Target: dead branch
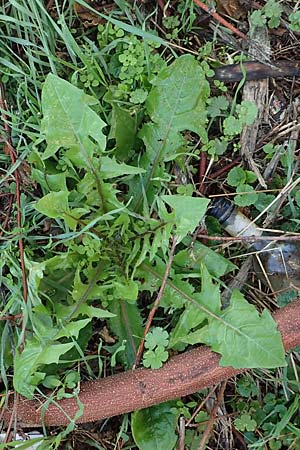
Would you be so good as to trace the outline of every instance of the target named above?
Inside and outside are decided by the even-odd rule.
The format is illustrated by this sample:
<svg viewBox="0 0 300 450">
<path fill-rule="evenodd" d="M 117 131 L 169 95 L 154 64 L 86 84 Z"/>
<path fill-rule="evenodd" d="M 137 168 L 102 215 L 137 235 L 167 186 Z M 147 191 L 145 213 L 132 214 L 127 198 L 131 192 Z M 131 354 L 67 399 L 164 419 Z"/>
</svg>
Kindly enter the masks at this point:
<svg viewBox="0 0 300 450">
<path fill-rule="evenodd" d="M 173 357 L 160 370 L 139 369 L 115 375 L 99 380 L 82 382 L 79 399 L 84 406 L 83 415 L 75 422 L 82 423 L 97 421 L 109 417 L 148 407 L 158 403 L 194 393 L 199 390 L 213 385 L 245 371 L 245 369 L 234 369 L 230 367 L 219 367 L 220 356 L 205 346 L 200 347 Z M 284 346 L 287 351 L 293 349 L 296 345 L 300 345 L 300 301 L 296 300 L 286 307 L 273 314 L 283 338 Z M 60 401 L 55 404 L 51 402 L 44 414 L 44 422 L 46 426 L 56 426 L 67 425 L 78 410 L 78 402 L 76 398 L 68 398 Z M 20 397 L 18 405 L 17 417 L 19 425 L 25 427 L 41 426 L 43 414 L 43 399 L 29 400 Z M 8 407 L 2 411 L 4 421 L 8 423 L 13 412 L 13 397 L 8 403 Z"/>
</svg>

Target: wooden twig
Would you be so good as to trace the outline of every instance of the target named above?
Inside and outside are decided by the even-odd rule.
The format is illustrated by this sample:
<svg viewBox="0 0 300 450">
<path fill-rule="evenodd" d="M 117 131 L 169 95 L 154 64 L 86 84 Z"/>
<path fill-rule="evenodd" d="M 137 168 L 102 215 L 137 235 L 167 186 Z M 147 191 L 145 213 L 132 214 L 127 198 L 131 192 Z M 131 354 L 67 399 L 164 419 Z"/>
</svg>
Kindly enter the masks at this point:
<svg viewBox="0 0 300 450">
<path fill-rule="evenodd" d="M 206 171 L 207 163 L 207 153 L 201 150 L 200 155 L 199 176 L 199 192 L 203 195 L 205 190 L 204 181 Z"/>
<path fill-rule="evenodd" d="M 169 9 L 166 9 L 165 5 L 163 0 L 157 0 L 157 2 L 162 11 L 164 15 L 164 16 L 168 16 L 170 15 L 170 11 L 167 10 Z"/>
<path fill-rule="evenodd" d="M 288 61 L 279 61 L 268 63 L 269 62 L 264 63 L 256 61 L 247 61 L 242 64 L 243 69 L 246 73 L 246 80 L 259 80 L 272 77 L 277 78 L 300 76 L 300 62 L 296 61 L 292 62 Z M 244 75 L 241 69 L 241 64 L 228 64 L 214 69 L 215 74 L 213 78 L 226 82 L 234 82 L 242 80 Z M 264 135 L 262 142 L 266 137 Z"/>
<path fill-rule="evenodd" d="M 227 172 L 233 167 L 234 167 L 240 163 L 241 161 L 241 157 L 237 157 L 237 158 L 233 160 L 233 161 L 221 168 L 210 174 L 209 177 L 210 180 L 215 179 Z"/>
<path fill-rule="evenodd" d="M 204 238 L 207 240 L 217 241 L 224 242 L 245 242 L 268 241 L 300 241 L 300 234 L 294 235 L 269 236 L 261 235 L 263 236 L 237 236 L 233 237 L 225 236 L 210 236 L 203 234 L 197 234 L 197 238 L 202 239 L 200 238 Z"/>
<path fill-rule="evenodd" d="M 218 395 L 211 413 L 205 430 L 201 439 L 200 443 L 198 447 L 198 450 L 204 450 L 207 441 L 209 437 L 216 419 L 218 408 L 220 404 L 223 399 L 224 393 L 226 386 L 227 382 L 225 380 L 221 385 Z"/>
<path fill-rule="evenodd" d="M 25 399 L 21 397 L 18 404 L 18 412 L 17 417 L 19 425 L 28 428 L 39 426 L 43 423 L 47 426 L 61 426 L 69 424 L 69 417 L 74 417 L 78 410 L 79 401 L 83 406 L 83 415 L 77 419 L 75 423 L 83 423 L 97 421 L 109 417 L 148 407 L 162 402 L 191 394 L 205 388 L 209 387 L 245 371 L 245 369 L 236 369 L 220 366 L 220 356 L 213 352 L 207 346 L 202 346 L 173 357 L 160 369 L 154 370 L 141 368 L 124 372 L 99 380 L 83 382 L 78 397 L 67 398 L 57 402 L 57 405 L 50 402 L 43 417 L 43 402 L 46 398 L 38 397 L 34 400 Z M 298 299 L 276 312 L 273 316 L 277 323 L 282 336 L 285 349 L 287 351 L 300 344 L 300 303 Z M 10 399 L 7 409 L 2 408 L 3 420 L 8 423 L 13 407 L 13 398 Z"/>
<path fill-rule="evenodd" d="M 188 427 L 190 426 L 192 421 L 193 421 L 207 401 L 210 396 L 214 393 L 218 386 L 219 385 L 215 385 L 208 393 L 206 396 L 197 407 L 188 421 L 187 420 L 186 427 Z"/>
<path fill-rule="evenodd" d="M 181 416 L 179 420 L 179 437 L 178 450 L 185 450 L 185 420 L 184 416 Z"/>
</svg>

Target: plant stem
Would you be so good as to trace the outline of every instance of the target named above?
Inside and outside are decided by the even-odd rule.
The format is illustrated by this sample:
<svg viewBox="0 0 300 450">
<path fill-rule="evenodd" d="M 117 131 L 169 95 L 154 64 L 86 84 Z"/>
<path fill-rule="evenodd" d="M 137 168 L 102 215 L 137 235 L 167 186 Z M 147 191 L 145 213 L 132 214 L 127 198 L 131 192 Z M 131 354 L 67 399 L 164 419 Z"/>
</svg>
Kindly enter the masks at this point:
<svg viewBox="0 0 300 450">
<path fill-rule="evenodd" d="M 145 327 L 143 336 L 139 346 L 133 368 L 134 369 L 139 365 L 142 355 L 144 347 L 145 338 L 150 328 L 155 314 L 158 308 L 159 304 L 164 292 L 171 268 L 174 257 L 175 248 L 177 243 L 177 241 L 175 237 L 172 238 L 172 243 L 168 262 L 166 268 L 164 276 L 162 280 L 161 286 L 157 295 L 156 299 L 152 308 L 148 316 L 147 322 Z"/>
</svg>

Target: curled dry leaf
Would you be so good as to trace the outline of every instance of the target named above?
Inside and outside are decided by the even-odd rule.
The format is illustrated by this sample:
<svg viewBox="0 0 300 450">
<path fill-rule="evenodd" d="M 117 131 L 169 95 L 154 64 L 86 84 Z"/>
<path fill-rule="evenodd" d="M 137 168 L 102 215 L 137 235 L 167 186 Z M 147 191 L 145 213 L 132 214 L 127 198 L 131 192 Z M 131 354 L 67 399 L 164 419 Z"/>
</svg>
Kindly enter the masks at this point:
<svg viewBox="0 0 300 450">
<path fill-rule="evenodd" d="M 218 13 L 222 14 L 226 14 L 226 15 L 236 19 L 239 19 L 246 16 L 246 9 L 241 3 L 239 0 L 217 0 L 217 9 Z"/>
</svg>

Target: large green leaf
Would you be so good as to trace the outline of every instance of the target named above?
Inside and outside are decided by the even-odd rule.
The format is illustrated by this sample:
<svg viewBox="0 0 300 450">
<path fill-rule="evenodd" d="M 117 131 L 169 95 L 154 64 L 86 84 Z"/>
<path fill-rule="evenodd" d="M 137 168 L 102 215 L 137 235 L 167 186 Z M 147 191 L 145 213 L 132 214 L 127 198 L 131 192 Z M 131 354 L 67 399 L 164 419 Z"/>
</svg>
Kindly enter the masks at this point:
<svg viewBox="0 0 300 450">
<path fill-rule="evenodd" d="M 17 392 L 28 398 L 32 398 L 33 396 L 36 385 L 44 378 L 45 373 L 36 371 L 41 365 L 54 363 L 58 363 L 61 356 L 67 352 L 74 346 L 74 342 L 66 343 L 58 343 L 60 342 L 52 343 L 50 341 L 48 345 L 43 345 L 35 338 L 27 339 L 25 347 L 22 353 L 17 350 L 14 360 L 14 372 L 13 385 Z"/>
<path fill-rule="evenodd" d="M 257 367 L 266 368 L 273 368 L 286 365 L 284 348 L 282 342 L 280 333 L 277 329 L 277 324 L 273 319 L 269 311 L 265 309 L 260 316 L 254 306 L 248 303 L 239 291 L 234 290 L 230 301 L 230 306 L 224 310 L 217 320 L 214 318 L 209 321 L 209 325 L 202 330 L 202 341 L 210 346 L 215 351 L 223 355 L 219 363 L 223 366 L 231 366 L 235 368 L 253 368 Z M 186 340 L 191 343 L 191 338 Z"/>
<path fill-rule="evenodd" d="M 51 218 L 61 218 L 65 216 L 65 213 L 69 211 L 68 198 L 68 191 L 59 191 L 57 192 L 51 192 L 46 195 L 37 201 L 35 205 L 35 209 L 45 215 Z"/>
<path fill-rule="evenodd" d="M 204 320 L 208 318 L 207 312 L 198 305 L 207 307 L 209 311 L 219 314 L 220 312 L 220 297 L 219 286 L 213 283 L 205 266 L 202 266 L 201 283 L 202 288 L 200 293 L 194 293 L 193 296 L 194 303 L 188 302 L 184 311 L 180 317 L 176 325 L 171 334 L 170 343 L 171 348 L 178 344 L 180 342 L 185 342 L 190 331 L 201 324 Z"/>
<path fill-rule="evenodd" d="M 114 138 L 116 141 L 116 148 L 115 153 L 118 159 L 124 161 L 129 159 L 132 153 L 132 149 L 136 138 L 137 128 L 137 115 L 133 112 L 123 108 L 119 106 L 116 102 L 109 98 L 105 94 L 105 100 L 110 101 L 112 108 L 112 113 L 111 122 L 110 133 L 108 138 Z"/>
<path fill-rule="evenodd" d="M 31 171 L 31 175 L 33 180 L 37 181 L 44 189 L 52 191 L 66 191 L 67 193 L 66 177 L 66 173 L 65 172 L 59 173 L 47 173 L 44 169 L 44 171 L 37 170 L 39 169 L 32 168 Z"/>
<path fill-rule="evenodd" d="M 55 154 L 61 147 L 72 150 L 72 155 L 74 159 L 76 154 L 80 163 L 87 166 L 87 161 L 92 155 L 95 144 L 90 138 L 97 142 L 100 151 L 105 150 L 106 138 L 101 129 L 106 125 L 94 111 L 89 107 L 98 102 L 92 97 L 87 95 L 81 90 L 64 80 L 53 74 L 49 74 L 44 84 L 42 94 L 42 103 L 43 117 L 41 126 L 41 130 L 46 139 L 48 146 L 42 157 L 45 159 Z"/>
<path fill-rule="evenodd" d="M 176 309 L 182 308 L 189 298 L 193 295 L 194 289 L 193 285 L 187 281 L 180 275 L 175 275 L 173 270 L 171 269 L 169 278 L 165 287 L 163 295 L 160 302 L 160 306 L 171 310 L 172 311 Z M 166 263 L 165 263 L 157 257 L 152 265 L 147 261 L 143 262 L 138 271 L 138 276 L 143 280 L 140 287 L 140 290 L 149 291 L 152 295 L 160 288 L 166 268 Z"/>
<path fill-rule="evenodd" d="M 214 277 L 219 278 L 227 273 L 236 269 L 236 266 L 230 261 L 215 251 L 197 241 L 194 242 L 192 247 L 190 248 L 191 238 L 185 238 L 183 241 L 187 248 L 180 251 L 175 255 L 173 262 L 173 266 L 182 273 L 191 273 L 195 277 L 201 275 L 201 266 L 204 264 L 210 274 Z"/>
<path fill-rule="evenodd" d="M 14 373 L 13 384 L 17 392 L 29 398 L 32 398 L 37 384 L 45 377 L 45 371 L 39 372 L 38 370 L 44 366 L 48 366 L 52 364 L 58 364 L 62 355 L 64 355 L 72 349 L 76 344 L 75 339 L 70 342 L 62 343 L 57 339 L 62 338 L 68 338 L 73 337 L 78 340 L 79 332 L 82 330 L 91 322 L 92 318 L 73 321 L 66 324 L 59 330 L 49 323 L 51 321 L 50 316 L 46 316 L 48 326 L 38 327 L 39 335 L 39 339 L 34 335 L 26 340 L 25 346 L 22 352 L 17 351 L 14 358 Z M 39 317 L 35 317 L 32 322 L 37 323 Z M 39 312 L 33 315 L 39 315 Z"/>
<path fill-rule="evenodd" d="M 119 342 L 126 341 L 125 355 L 121 352 L 119 356 L 122 361 L 127 367 L 131 367 L 135 360 L 137 349 L 143 335 L 142 318 L 138 307 L 136 303 L 128 303 L 127 301 L 119 299 L 114 299 L 110 304 L 110 311 L 116 315 L 108 321 L 112 330 L 119 338 Z"/>
<path fill-rule="evenodd" d="M 155 194 L 153 188 L 155 184 L 159 186 L 161 177 L 165 177 L 163 163 L 175 158 L 177 153 L 182 150 L 186 142 L 181 133 L 187 129 L 198 134 L 204 143 L 207 139 L 205 127 L 206 121 L 206 101 L 209 95 L 209 85 L 205 78 L 204 72 L 196 59 L 190 55 L 184 55 L 160 72 L 153 83 L 154 85 L 146 101 L 146 110 L 152 121 L 143 126 L 139 135 L 143 139 L 146 149 L 140 161 L 140 166 L 146 169 L 146 173 L 131 185 L 131 193 L 134 198 L 132 207 L 137 210 L 141 208 L 143 200 L 147 199 L 148 203 L 152 202 Z"/>
<path fill-rule="evenodd" d="M 179 195 L 162 195 L 161 198 L 170 206 L 171 206 L 175 213 L 176 235 L 178 242 L 179 242 L 189 233 L 194 231 L 197 226 L 198 226 L 206 211 L 209 201 L 208 199 Z"/>
<path fill-rule="evenodd" d="M 203 343 L 207 344 L 215 351 L 222 354 L 221 365 L 239 368 L 252 368 L 257 367 L 272 368 L 286 365 L 284 350 L 280 333 L 277 329 L 277 325 L 268 311 L 266 310 L 260 315 L 254 306 L 248 303 L 240 292 L 234 291 L 228 308 L 222 310 L 219 285 L 213 282 L 207 270 L 203 265 L 202 270 L 202 288 L 200 293 L 190 293 L 177 282 L 176 278 L 167 280 L 167 286 L 173 290 L 185 300 L 186 307 L 172 333 L 169 346 L 174 347 L 181 343 L 193 344 Z M 162 275 L 149 265 L 142 264 L 142 268 L 156 277 L 162 280 Z"/>
<path fill-rule="evenodd" d="M 137 411 L 132 414 L 132 419 L 131 423 L 134 440 L 139 450 L 173 450 L 177 440 L 176 427 L 179 414 L 175 406 L 175 402 L 166 402 L 152 407 Z"/>
</svg>

